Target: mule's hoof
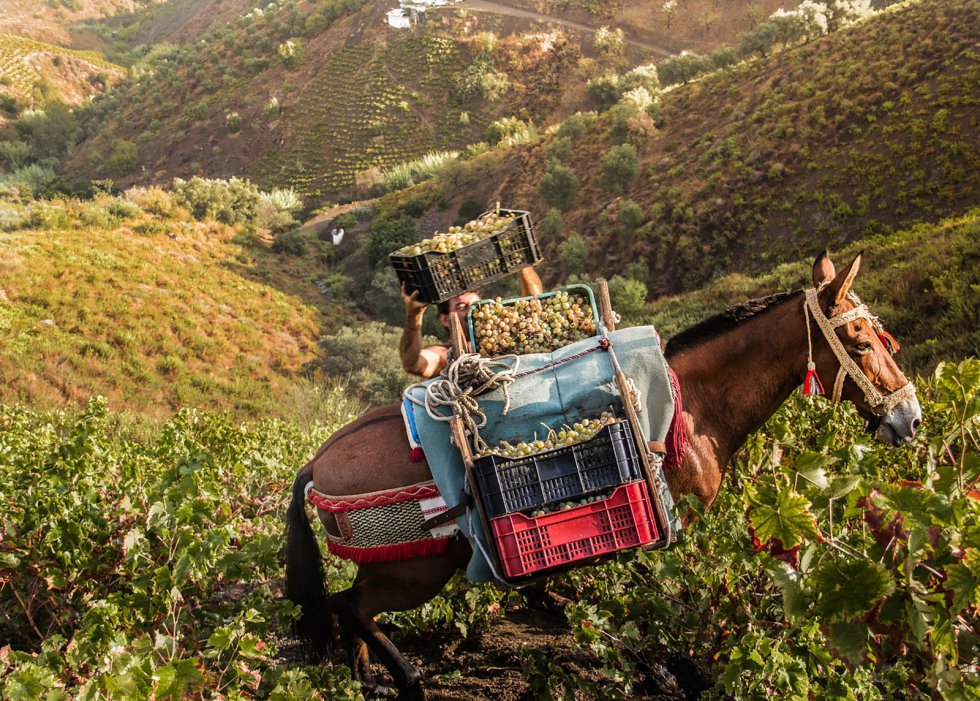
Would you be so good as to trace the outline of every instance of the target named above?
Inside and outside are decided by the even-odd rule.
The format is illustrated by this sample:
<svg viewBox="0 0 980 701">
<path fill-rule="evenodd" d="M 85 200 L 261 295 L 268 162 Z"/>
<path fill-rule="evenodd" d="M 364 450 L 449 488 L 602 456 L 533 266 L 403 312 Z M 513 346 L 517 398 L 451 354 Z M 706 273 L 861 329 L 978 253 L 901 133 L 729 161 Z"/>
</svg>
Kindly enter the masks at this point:
<svg viewBox="0 0 980 701">
<path fill-rule="evenodd" d="M 421 682 L 413 685 L 401 690 L 397 697 L 397 701 L 424 701 L 425 695 Z"/>
<path fill-rule="evenodd" d="M 394 698 L 397 693 L 393 689 L 373 682 L 367 683 L 362 681 L 362 690 L 365 696 L 369 698 Z"/>
</svg>

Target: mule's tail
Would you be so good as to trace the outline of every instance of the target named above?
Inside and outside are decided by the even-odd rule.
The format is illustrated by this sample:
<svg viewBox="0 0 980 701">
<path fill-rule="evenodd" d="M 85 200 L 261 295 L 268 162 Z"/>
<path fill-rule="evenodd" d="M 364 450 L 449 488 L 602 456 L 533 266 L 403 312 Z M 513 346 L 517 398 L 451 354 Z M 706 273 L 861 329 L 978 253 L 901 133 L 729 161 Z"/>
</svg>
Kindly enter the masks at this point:
<svg viewBox="0 0 980 701">
<path fill-rule="evenodd" d="M 292 488 L 292 499 L 286 514 L 286 598 L 303 609 L 294 630 L 318 658 L 331 653 L 333 645 L 333 624 L 324 582 L 324 575 L 320 549 L 306 513 L 306 487 L 312 480 L 312 467 L 309 463 L 298 473 Z"/>
</svg>

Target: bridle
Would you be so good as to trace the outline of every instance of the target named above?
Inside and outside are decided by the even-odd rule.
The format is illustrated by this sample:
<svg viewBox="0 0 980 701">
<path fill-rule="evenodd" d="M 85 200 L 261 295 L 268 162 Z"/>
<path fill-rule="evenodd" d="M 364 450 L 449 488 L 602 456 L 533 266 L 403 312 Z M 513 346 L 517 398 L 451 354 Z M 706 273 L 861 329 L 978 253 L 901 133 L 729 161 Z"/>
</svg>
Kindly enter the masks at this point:
<svg viewBox="0 0 980 701">
<path fill-rule="evenodd" d="M 817 288 L 810 288 L 805 291 L 804 315 L 806 320 L 808 349 L 807 364 L 807 372 L 804 389 L 804 394 L 824 394 L 823 389 L 816 374 L 813 358 L 809 319 L 811 315 L 826 339 L 840 366 L 834 385 L 832 399 L 834 405 L 840 402 L 843 385 L 846 378 L 850 377 L 863 392 L 865 399 L 875 413 L 887 414 L 897 405 L 915 395 L 915 386 L 910 382 L 887 395 L 882 395 L 861 370 L 857 364 L 847 353 L 834 329 L 862 318 L 866 319 L 883 340 L 890 339 L 882 327 L 879 320 L 868 311 L 867 306 L 854 298 L 856 306 L 852 309 L 828 318 L 820 308 Z"/>
</svg>

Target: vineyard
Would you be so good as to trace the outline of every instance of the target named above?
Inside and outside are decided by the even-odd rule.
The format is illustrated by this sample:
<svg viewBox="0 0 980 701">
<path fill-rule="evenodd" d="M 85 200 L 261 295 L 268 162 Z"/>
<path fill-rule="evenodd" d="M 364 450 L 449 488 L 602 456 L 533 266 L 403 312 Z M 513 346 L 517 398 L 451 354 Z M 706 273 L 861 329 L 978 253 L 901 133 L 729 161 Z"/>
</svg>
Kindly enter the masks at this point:
<svg viewBox="0 0 980 701">
<path fill-rule="evenodd" d="M 513 653 L 514 672 L 489 673 L 499 681 L 511 674 L 493 698 L 674 698 L 659 688 L 657 671 L 679 659 L 702 668 L 707 698 L 977 698 L 980 590 L 980 503 L 975 486 L 980 473 L 980 361 L 945 365 L 919 385 L 924 414 L 921 436 L 901 450 L 882 447 L 866 436 L 855 413 L 795 397 L 742 449 L 717 501 L 707 513 L 690 501 L 681 506 L 700 515 L 672 551 L 631 553 L 605 565 L 575 571 L 553 582 L 554 591 L 571 599 L 553 632 L 570 631 L 577 652 L 574 665 L 563 664 L 544 648 L 521 647 Z M 294 472 L 332 431 L 353 417 L 353 408 L 337 393 L 327 399 L 332 415 L 313 429 L 271 420 L 241 425 L 203 411 L 183 410 L 162 426 L 111 411 L 97 398 L 77 415 L 37 413 L 16 405 L 0 409 L 0 604 L 5 615 L 0 622 L 0 694 L 9 699 L 48 698 L 361 698 L 343 665 L 309 666 L 296 652 L 287 630 L 297 611 L 281 597 L 282 517 Z M 444 671 L 428 680 L 433 690 L 466 689 L 466 680 L 489 672 L 439 657 L 448 641 L 466 639 L 470 651 L 486 648 L 522 597 L 458 580 L 419 611 L 388 616 L 385 624 L 397 642 L 425 637 L 423 669 Z M 326 564 L 331 588 L 343 587 L 352 567 L 331 557 Z"/>
<path fill-rule="evenodd" d="M 0 33 L 0 86 L 8 86 L 14 93 L 24 97 L 31 96 L 36 84 L 43 78 L 56 80 L 59 73 L 67 71 L 69 62 L 75 65 L 75 70 L 93 76 L 104 75 L 106 80 L 110 78 L 118 79 L 122 77 L 122 69 L 106 60 L 97 52 L 75 50 L 42 42 L 22 36 Z M 87 92 L 94 92 L 93 86 L 88 86 Z"/>
<path fill-rule="evenodd" d="M 372 168 L 383 170 L 420 156 L 429 151 L 455 147 L 478 139 L 488 120 L 475 113 L 468 127 L 459 124 L 459 111 L 433 108 L 451 103 L 455 81 L 465 63 L 465 57 L 457 42 L 434 36 L 415 36 L 380 46 L 358 44 L 339 49 L 299 94 L 295 107 L 284 114 L 289 136 L 282 150 L 267 153 L 250 168 L 253 176 L 261 182 L 283 182 L 300 192 L 314 197 L 352 187 L 358 173 Z"/>
</svg>

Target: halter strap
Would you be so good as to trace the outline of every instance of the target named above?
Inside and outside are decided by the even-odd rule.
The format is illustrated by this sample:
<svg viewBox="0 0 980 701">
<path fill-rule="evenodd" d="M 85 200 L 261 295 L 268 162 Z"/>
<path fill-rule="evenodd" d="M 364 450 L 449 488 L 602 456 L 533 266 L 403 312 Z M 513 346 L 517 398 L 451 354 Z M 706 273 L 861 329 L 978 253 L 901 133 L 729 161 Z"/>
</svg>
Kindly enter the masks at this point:
<svg viewBox="0 0 980 701">
<path fill-rule="evenodd" d="M 848 355 L 834 329 L 860 318 L 866 318 L 874 325 L 875 321 L 864 303 L 829 319 L 820 308 L 817 289 L 811 288 L 805 291 L 805 309 L 815 320 L 840 364 L 840 368 L 835 382 L 832 401 L 837 404 L 840 400 L 844 381 L 848 375 L 863 392 L 866 400 L 873 409 L 879 409 L 884 413 L 888 413 L 897 405 L 915 394 L 915 389 L 912 383 L 908 382 L 902 387 L 887 395 L 883 395 L 878 391 L 853 359 Z M 808 362 L 812 363 L 812 344 L 809 334 L 809 321 L 807 318 L 808 342 Z"/>
</svg>

